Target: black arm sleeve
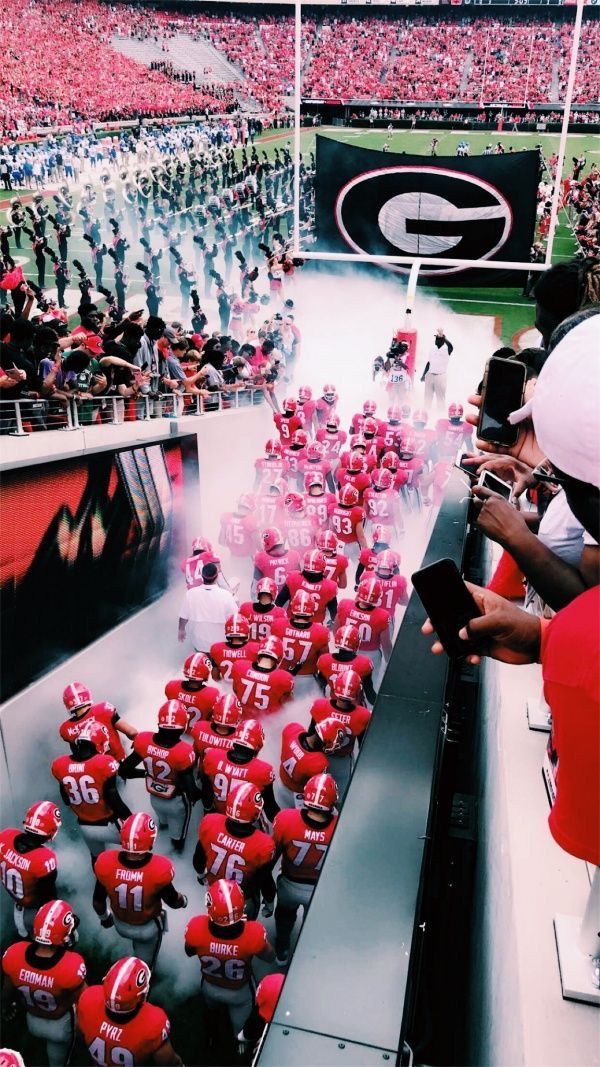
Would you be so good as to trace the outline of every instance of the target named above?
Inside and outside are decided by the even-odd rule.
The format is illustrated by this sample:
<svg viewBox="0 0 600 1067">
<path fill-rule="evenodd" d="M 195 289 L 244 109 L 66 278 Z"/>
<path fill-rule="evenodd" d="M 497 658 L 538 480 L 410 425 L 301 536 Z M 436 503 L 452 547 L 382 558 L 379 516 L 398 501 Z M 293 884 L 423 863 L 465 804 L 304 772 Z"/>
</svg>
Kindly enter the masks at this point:
<svg viewBox="0 0 600 1067">
<path fill-rule="evenodd" d="M 116 776 L 112 776 L 104 785 L 103 790 L 103 796 L 105 801 L 111 808 L 118 819 L 127 819 L 132 813 L 121 797 L 117 785 Z"/>
<path fill-rule="evenodd" d="M 366 699 L 372 707 L 377 697 L 377 694 L 374 688 L 371 674 L 369 674 L 363 682 L 363 689 Z"/>
<path fill-rule="evenodd" d="M 108 895 L 103 885 L 96 879 L 93 896 L 93 907 L 96 914 L 100 916 L 105 915 L 107 898 Z"/>
<path fill-rule="evenodd" d="M 202 875 L 206 870 L 206 855 L 200 841 L 198 841 L 193 856 L 193 865 L 194 869 L 198 875 Z"/>
<path fill-rule="evenodd" d="M 263 790 L 264 808 L 265 813 L 270 822 L 273 822 L 275 816 L 279 813 L 280 809 L 275 799 L 273 789 L 273 784 L 271 783 Z"/>
<path fill-rule="evenodd" d="M 448 351 L 449 355 L 451 355 L 453 351 L 454 347 L 451 342 L 447 339 L 446 340 L 446 344 Z"/>
<path fill-rule="evenodd" d="M 333 597 L 328 603 L 326 609 L 329 614 L 330 618 L 333 623 L 337 614 L 338 606 L 337 597 Z"/>
<path fill-rule="evenodd" d="M 55 899 L 57 895 L 56 890 L 57 871 L 54 871 L 41 878 L 36 882 L 35 891 L 39 907 L 48 902 Z"/>
<path fill-rule="evenodd" d="M 174 909 L 181 907 L 180 899 L 180 895 L 171 882 L 170 884 L 163 888 L 160 894 L 161 899 L 170 907 Z"/>
<path fill-rule="evenodd" d="M 276 887 L 271 870 L 271 864 L 261 867 L 257 874 L 256 883 L 261 892 L 263 899 L 268 903 L 273 903 L 276 893 Z"/>
<path fill-rule="evenodd" d="M 119 769 L 119 776 L 124 780 L 141 777 L 145 777 L 145 771 L 136 772 L 137 765 L 142 761 L 142 756 L 139 756 L 136 752 L 131 752 L 121 763 Z"/>
<path fill-rule="evenodd" d="M 197 787 L 194 779 L 193 768 L 191 767 L 184 772 L 178 775 L 178 785 L 182 792 L 187 796 L 191 803 L 195 803 L 201 795 Z"/>
<path fill-rule="evenodd" d="M 214 791 L 212 783 L 208 777 L 203 775 L 201 785 L 201 796 L 202 802 L 205 812 L 211 810 L 214 805 Z"/>
<path fill-rule="evenodd" d="M 365 569 L 363 564 L 359 562 L 357 566 L 355 577 L 355 586 L 358 586 L 361 577 Z"/>
<path fill-rule="evenodd" d="M 61 798 L 66 805 L 70 807 L 70 800 L 67 792 L 61 782 L 59 785 L 59 787 Z"/>
<path fill-rule="evenodd" d="M 278 606 L 284 606 L 290 599 L 290 592 L 287 584 L 284 584 L 281 589 L 276 598 L 275 603 Z"/>
</svg>

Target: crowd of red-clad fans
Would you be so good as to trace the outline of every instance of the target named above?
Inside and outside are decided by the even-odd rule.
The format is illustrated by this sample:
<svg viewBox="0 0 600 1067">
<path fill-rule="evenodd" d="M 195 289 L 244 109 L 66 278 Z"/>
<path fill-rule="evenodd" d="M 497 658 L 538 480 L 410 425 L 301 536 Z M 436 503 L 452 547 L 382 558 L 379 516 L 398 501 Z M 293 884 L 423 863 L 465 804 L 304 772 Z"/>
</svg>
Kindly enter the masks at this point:
<svg viewBox="0 0 600 1067">
<path fill-rule="evenodd" d="M 0 30 L 6 45 L 0 77 L 0 122 L 9 130 L 68 124 L 78 119 L 96 120 L 232 110 L 240 101 L 268 110 L 279 110 L 294 87 L 294 22 L 292 17 L 257 18 L 251 14 L 210 16 L 186 15 L 127 7 L 110 8 L 93 0 L 35 0 L 25 7 L 19 0 L 6 0 L 0 12 Z M 501 20 L 469 16 L 451 20 L 434 19 L 421 15 L 409 19 L 374 16 L 360 19 L 325 15 L 320 23 L 304 18 L 302 33 L 303 98 L 348 100 L 451 101 L 520 104 L 552 103 L 565 97 L 573 23 L 545 20 Z M 208 41 L 238 69 L 239 81 L 216 87 L 208 71 L 205 85 L 187 84 L 169 70 L 153 70 L 117 52 L 110 44 L 115 35 L 153 41 L 159 46 L 180 32 Z M 596 58 L 600 50 L 600 23 L 591 20 L 584 22 L 573 102 L 597 103 L 600 98 L 600 74 Z"/>
</svg>

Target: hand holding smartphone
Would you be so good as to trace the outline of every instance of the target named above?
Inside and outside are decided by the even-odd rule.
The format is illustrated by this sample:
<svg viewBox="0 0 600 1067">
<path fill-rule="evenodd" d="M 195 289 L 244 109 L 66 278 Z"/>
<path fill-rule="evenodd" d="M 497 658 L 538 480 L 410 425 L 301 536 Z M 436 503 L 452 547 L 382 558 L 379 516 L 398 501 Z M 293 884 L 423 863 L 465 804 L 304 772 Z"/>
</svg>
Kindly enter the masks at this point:
<svg viewBox="0 0 600 1067">
<path fill-rule="evenodd" d="M 508 421 L 508 415 L 522 406 L 524 394 L 527 370 L 525 364 L 516 360 L 493 357 L 487 362 L 483 385 L 477 435 L 484 441 L 506 447 L 512 447 L 517 441 L 521 427 L 511 425 Z"/>
<path fill-rule="evenodd" d="M 512 503 L 512 487 L 508 482 L 504 481 L 488 470 L 483 470 L 478 481 L 477 486 L 488 490 L 499 495 L 509 503 Z"/>
<path fill-rule="evenodd" d="M 462 657 L 477 651 L 473 642 L 460 639 L 458 633 L 471 619 L 478 617 L 482 614 L 464 582 L 454 562 L 446 557 L 412 574 L 413 585 L 426 610 L 435 631 L 448 656 L 455 658 Z"/>
</svg>

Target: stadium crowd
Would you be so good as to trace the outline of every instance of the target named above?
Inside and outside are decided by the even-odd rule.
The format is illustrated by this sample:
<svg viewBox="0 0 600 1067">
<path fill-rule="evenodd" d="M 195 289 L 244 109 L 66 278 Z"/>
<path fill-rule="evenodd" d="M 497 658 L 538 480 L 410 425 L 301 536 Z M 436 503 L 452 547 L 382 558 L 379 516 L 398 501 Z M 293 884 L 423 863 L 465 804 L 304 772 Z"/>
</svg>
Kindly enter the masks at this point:
<svg viewBox="0 0 600 1067">
<path fill-rule="evenodd" d="M 229 112 L 242 104 L 272 113 L 281 111 L 293 90 L 293 18 L 255 18 L 252 14 L 199 16 L 145 11 L 119 4 L 117 11 L 91 0 L 61 0 L 59 18 L 57 5 L 47 0 L 35 0 L 24 7 L 16 0 L 7 0 L 0 13 L 0 30 L 8 45 L 0 76 L 0 120 L 5 131 L 21 134 L 32 128 L 133 117 Z M 556 102 L 564 97 L 573 24 L 554 21 L 493 20 L 469 15 L 451 21 L 419 15 L 409 21 L 375 15 L 362 20 L 326 14 L 318 24 L 312 18 L 302 21 L 303 96 L 337 100 L 504 102 L 517 105 Z M 240 78 L 218 86 L 207 70 L 204 84 L 192 85 L 181 80 L 181 71 L 153 70 L 116 52 L 111 45 L 113 35 L 152 40 L 164 51 L 166 42 L 180 32 L 209 42 L 236 66 Z M 598 22 L 590 19 L 584 22 L 574 98 L 575 103 L 597 103 L 600 98 L 600 78 L 595 60 L 600 44 Z"/>
</svg>

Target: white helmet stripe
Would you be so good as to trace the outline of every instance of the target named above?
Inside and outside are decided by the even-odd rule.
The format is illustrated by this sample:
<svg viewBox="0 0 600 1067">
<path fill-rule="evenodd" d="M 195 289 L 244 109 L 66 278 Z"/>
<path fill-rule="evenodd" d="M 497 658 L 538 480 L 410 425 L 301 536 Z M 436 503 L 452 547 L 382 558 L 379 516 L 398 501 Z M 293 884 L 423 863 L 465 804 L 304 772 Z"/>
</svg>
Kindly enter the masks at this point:
<svg viewBox="0 0 600 1067">
<path fill-rule="evenodd" d="M 58 900 L 53 903 L 46 916 L 44 923 L 40 932 L 40 939 L 49 940 L 54 920 L 58 911 L 59 914 L 63 902 Z"/>
<path fill-rule="evenodd" d="M 224 880 L 222 884 L 222 889 L 228 911 L 230 923 L 234 922 L 234 911 L 230 888 Z"/>
<path fill-rule="evenodd" d="M 143 823 L 145 813 L 137 813 L 135 816 L 130 828 L 129 839 L 129 843 L 133 842 L 135 845 L 135 839 Z"/>
<path fill-rule="evenodd" d="M 112 987 L 113 990 L 118 989 L 121 982 L 126 980 L 133 964 L 135 962 L 133 958 L 125 959 L 113 980 Z M 118 1003 L 112 996 L 108 998 L 108 1007 L 118 1012 Z"/>
<path fill-rule="evenodd" d="M 323 790 L 325 780 L 323 775 L 320 775 L 318 779 L 318 785 L 314 800 L 315 804 L 319 804 L 321 801 Z"/>
</svg>

